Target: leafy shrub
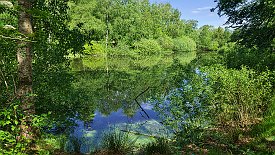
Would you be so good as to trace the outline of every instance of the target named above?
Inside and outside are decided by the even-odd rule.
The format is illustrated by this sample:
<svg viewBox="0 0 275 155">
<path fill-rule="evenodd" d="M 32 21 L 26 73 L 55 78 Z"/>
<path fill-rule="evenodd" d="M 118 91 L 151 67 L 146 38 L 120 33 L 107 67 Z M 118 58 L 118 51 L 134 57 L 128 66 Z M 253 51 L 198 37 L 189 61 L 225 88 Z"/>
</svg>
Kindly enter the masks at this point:
<svg viewBox="0 0 275 155">
<path fill-rule="evenodd" d="M 236 44 L 237 43 L 231 42 L 224 44 L 223 46 L 218 49 L 218 53 L 220 54 L 224 54 L 230 51 L 235 48 Z"/>
<path fill-rule="evenodd" d="M 24 139 L 18 142 L 17 139 L 17 138 L 20 134 L 20 126 L 19 128 L 20 123 L 20 119 L 22 119 L 22 116 L 19 111 L 19 105 L 17 104 L 12 104 L 5 109 L 1 109 L 0 114 L 0 124 L 1 128 L 0 129 L 0 154 L 22 154 L 26 153 L 27 146 L 29 143 L 28 141 L 24 140 Z"/>
<path fill-rule="evenodd" d="M 135 43 L 134 42 L 134 47 L 143 55 L 153 55 L 159 53 L 161 51 L 161 47 L 157 41 L 152 39 L 141 39 L 141 40 Z"/>
<path fill-rule="evenodd" d="M 273 137 L 274 140 L 272 141 L 275 141 L 274 132 L 275 134 L 275 127 L 274 129 L 275 123 L 275 95 L 272 99 L 272 100 L 267 109 L 268 109 L 265 115 L 263 122 L 262 122 L 256 126 L 254 128 L 252 133 L 256 135 L 254 136 L 258 136 L 258 138 L 262 138 Z M 261 133 L 260 137 L 259 134 L 259 133 Z"/>
<path fill-rule="evenodd" d="M 272 96 L 272 83 L 273 79 L 270 72 L 264 72 L 259 74 L 252 70 L 244 67 L 240 70 L 228 69 L 220 65 L 209 66 L 197 69 L 190 74 L 186 76 L 182 83 L 182 86 L 169 92 L 166 96 L 162 97 L 156 105 L 156 109 L 160 112 L 164 123 L 173 129 L 180 140 L 185 143 L 194 143 L 199 142 L 209 127 L 218 127 L 225 131 L 230 131 L 233 137 L 237 137 L 241 133 L 239 129 L 246 129 L 259 122 L 263 118 L 263 114 L 266 110 Z"/>
<path fill-rule="evenodd" d="M 209 84 L 212 90 L 211 99 L 211 105 L 216 106 L 217 113 L 216 118 L 218 123 L 222 124 L 231 123 L 238 127 L 246 127 L 257 122 L 262 118 L 263 114 L 267 107 L 270 101 L 271 97 L 272 79 L 269 72 L 264 72 L 260 74 L 257 73 L 253 70 L 244 67 L 240 70 L 228 69 L 222 66 L 213 66 L 215 67 L 202 68 L 203 72 L 206 72 L 209 79 Z"/>
<path fill-rule="evenodd" d="M 184 36 L 180 38 L 176 38 L 173 40 L 174 48 L 173 46 L 173 51 L 178 52 L 188 52 L 195 51 L 196 49 L 196 42 L 192 39 L 186 36 Z"/>
<path fill-rule="evenodd" d="M 168 36 L 164 36 L 159 38 L 158 37 L 158 42 L 162 48 L 162 49 L 167 50 L 173 50 L 174 45 L 173 40 L 173 39 Z"/>
<path fill-rule="evenodd" d="M 84 69 L 83 62 L 82 58 L 73 58 L 71 63 L 72 69 L 78 71 L 82 71 Z"/>
<path fill-rule="evenodd" d="M 96 41 L 91 41 L 90 44 L 85 44 L 84 47 L 85 48 L 83 52 L 84 54 L 91 55 L 100 55 L 104 54 L 105 46 L 102 44 Z"/>
<path fill-rule="evenodd" d="M 112 58 L 117 57 L 122 58 L 120 57 L 125 57 L 129 58 L 130 57 L 134 57 L 136 53 L 133 51 L 135 50 L 131 50 L 129 46 L 122 42 L 120 42 L 114 47 L 112 47 L 108 48 L 108 55 L 112 57 Z"/>
<path fill-rule="evenodd" d="M 34 141 L 33 139 L 27 139 L 21 135 L 21 130 L 20 125 L 22 125 L 22 121 L 26 119 L 23 113 L 20 109 L 20 107 L 19 102 L 15 101 L 12 102 L 8 104 L 10 104 L 10 105 L 2 109 L 0 109 L 0 154 L 11 155 L 17 154 L 22 155 L 32 152 L 31 147 Z M 32 126 L 34 130 L 32 131 L 37 132 L 38 128 L 44 125 L 46 115 L 42 115 L 40 116 L 32 116 L 32 122 L 31 126 Z M 29 134 L 34 134 L 35 139 L 38 133 L 31 133 Z"/>
</svg>

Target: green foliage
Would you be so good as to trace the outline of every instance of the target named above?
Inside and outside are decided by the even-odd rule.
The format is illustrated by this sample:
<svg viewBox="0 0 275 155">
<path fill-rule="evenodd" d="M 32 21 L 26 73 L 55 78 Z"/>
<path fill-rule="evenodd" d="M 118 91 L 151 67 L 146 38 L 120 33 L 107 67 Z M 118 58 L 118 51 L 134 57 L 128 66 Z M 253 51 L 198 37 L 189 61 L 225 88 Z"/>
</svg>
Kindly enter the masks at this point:
<svg viewBox="0 0 275 155">
<path fill-rule="evenodd" d="M 32 45 L 31 51 L 33 58 L 33 89 L 36 94 L 32 97 L 35 97 L 35 108 L 37 116 L 32 116 L 32 126 L 39 130 L 41 126 L 49 126 L 53 123 L 57 123 L 51 120 L 59 122 L 63 120 L 68 120 L 68 117 L 74 117 L 76 113 L 75 109 L 82 109 L 86 114 L 92 112 L 88 110 L 91 106 L 83 108 L 82 103 L 88 105 L 82 101 L 82 92 L 73 88 L 71 83 L 74 79 L 69 72 L 67 56 L 71 53 L 76 53 L 82 50 L 86 37 L 79 27 L 67 27 L 69 19 L 68 14 L 68 5 L 67 1 L 41 0 L 43 1 L 33 1 L 31 10 L 28 10 L 32 17 L 33 28 L 35 32 L 33 36 L 28 36 L 27 41 L 31 41 Z M 2 10 L 1 11 L 0 17 L 4 19 L 0 29 L 1 34 L 0 41 L 1 50 L 0 55 L 0 102 L 2 103 L 0 107 L 1 119 L 1 136 L 2 140 L 1 147 L 6 151 L 4 154 L 10 153 L 14 154 L 24 152 L 29 144 L 28 140 L 17 141 L 20 134 L 19 125 L 25 118 L 20 106 L 14 103 L 15 102 L 17 87 L 17 65 L 16 56 L 18 39 L 27 37 L 20 34 L 16 28 L 6 29 L 3 25 L 9 25 L 17 28 L 17 23 L 18 10 L 17 3 L 13 1 L 15 8 Z M 48 118 L 47 122 L 44 121 L 44 117 Z M 49 115 L 45 116 L 43 114 L 47 114 L 53 112 Z M 14 110 L 15 105 L 17 105 L 17 109 Z"/>
<path fill-rule="evenodd" d="M 198 48 L 204 51 L 215 51 L 217 50 L 227 43 L 230 39 L 231 33 L 228 29 L 224 29 L 220 27 L 216 28 L 212 27 L 214 26 L 204 25 L 199 30 L 199 35 L 197 40 Z"/>
<path fill-rule="evenodd" d="M 264 71 L 268 69 L 273 70 L 274 70 L 275 53 L 270 53 L 270 51 L 256 48 L 245 48 L 245 47 L 233 44 L 232 45 L 228 44 L 229 46 L 226 47 L 221 50 L 220 53 L 224 56 L 226 64 L 229 68 L 235 68 L 240 69 L 242 65 L 245 65 L 258 71 Z"/>
<path fill-rule="evenodd" d="M 190 38 L 186 36 L 181 36 L 183 37 L 173 39 L 173 45 L 174 43 L 173 51 L 178 52 L 191 52 L 196 50 L 196 45 L 195 41 Z"/>
<path fill-rule="evenodd" d="M 273 142 L 275 139 L 274 140 L 275 127 L 274 129 L 275 121 L 275 115 L 274 111 L 275 105 L 275 98 L 273 97 L 271 102 L 268 106 L 267 111 L 265 114 L 264 120 L 259 124 L 254 127 L 252 131 L 252 134 L 256 137 L 258 141 L 267 140 L 271 142 Z"/>
<path fill-rule="evenodd" d="M 209 119 L 209 111 L 211 107 L 208 103 L 209 98 L 208 94 L 210 89 L 206 82 L 204 81 L 205 75 L 197 71 L 198 74 L 193 73 L 189 78 L 184 80 L 179 87 L 171 91 L 165 96 L 161 97 L 160 101 L 156 105 L 156 109 L 161 115 L 163 121 L 165 125 L 171 127 L 176 135 L 178 142 L 191 143 L 195 143 L 199 141 L 202 136 L 202 131 L 211 125 L 211 119 Z M 187 75 L 183 76 L 187 78 Z"/>
<path fill-rule="evenodd" d="M 90 44 L 85 44 L 84 46 L 85 50 L 84 48 L 83 53 L 85 55 L 97 55 L 101 56 L 99 55 L 104 55 L 104 52 L 106 52 L 105 49 L 104 45 L 101 43 L 95 41 L 91 41 Z"/>
<path fill-rule="evenodd" d="M 226 133 L 229 132 L 228 136 L 232 135 L 232 139 L 242 133 L 240 129 L 246 129 L 259 122 L 263 117 L 264 113 L 269 105 L 272 95 L 273 79 L 270 72 L 258 73 L 250 69 L 244 67 L 240 70 L 228 69 L 220 65 L 202 67 L 201 70 L 197 69 L 189 74 L 185 75 L 181 86 L 171 91 L 157 103 L 156 110 L 160 112 L 165 124 L 172 128 L 181 142 L 188 143 L 196 143 L 202 140 L 210 127 L 215 127 L 219 128 Z"/>
<path fill-rule="evenodd" d="M 260 1 L 256 0 L 241 0 L 243 1 L 235 0 L 218 0 L 217 3 L 218 13 L 220 16 L 225 15 L 229 17 L 227 23 L 232 27 L 237 28 L 238 32 L 236 35 L 236 41 L 247 47 L 252 47 L 256 45 L 259 48 L 273 50 L 272 45 L 273 40 L 275 37 L 274 28 L 275 24 L 274 17 L 274 12 L 275 2 L 272 0 L 264 0 Z"/>
<path fill-rule="evenodd" d="M 103 35 L 104 36 L 106 28 L 105 21 L 104 21 L 97 17 L 97 16 L 95 13 L 95 12 L 98 8 L 97 9 L 98 5 L 96 0 L 93 0 L 89 1 L 84 1 L 76 3 L 70 2 L 69 3 L 69 7 L 70 7 L 69 11 L 69 15 L 71 19 L 68 25 L 72 29 L 76 27 L 80 28 L 82 33 L 92 33 L 94 34 L 90 37 L 93 39 L 101 39 Z"/>
<path fill-rule="evenodd" d="M 218 48 L 219 48 L 226 44 L 230 39 L 231 33 L 228 29 L 224 29 L 220 27 L 219 27 L 213 30 L 213 39 L 216 43 L 217 41 L 217 44 Z"/>
<path fill-rule="evenodd" d="M 78 111 L 86 110 L 84 113 L 89 113 L 90 106 L 83 107 L 79 105 L 87 105 L 85 95 L 79 90 L 75 89 L 71 84 L 74 79 L 73 75 L 69 73 L 70 69 L 68 66 L 69 65 L 69 61 L 68 57 L 70 53 L 75 54 L 83 50 L 86 38 L 87 37 L 79 27 L 70 27 L 69 29 L 68 23 L 70 20 L 68 13 L 69 6 L 67 1 L 37 1 L 33 4 L 32 15 L 34 19 L 33 23 L 35 26 L 35 34 L 34 39 L 37 41 L 32 44 L 33 56 L 33 88 L 36 93 L 35 103 L 36 113 L 41 114 L 52 112 L 49 118 L 50 118 L 56 121 L 66 121 L 68 117 L 74 117 Z"/>
<path fill-rule="evenodd" d="M 54 154 L 59 151 L 64 152 L 66 143 L 68 140 L 68 136 L 64 134 L 62 134 L 56 135 L 43 133 L 42 137 L 39 139 L 38 139 L 36 143 L 39 148 L 38 153 L 39 154 L 43 155 Z"/>
<path fill-rule="evenodd" d="M 21 119 L 22 119 L 22 115 L 18 109 L 19 104 L 13 104 L 15 105 L 11 105 L 5 109 L 1 109 L 0 114 L 1 121 L 0 122 L 1 129 L 0 130 L 0 141 L 1 139 L 0 146 L 0 152 L 3 154 L 18 154 L 16 153 L 23 154 L 25 151 L 26 153 L 27 146 L 29 142 L 25 141 L 25 140 L 18 142 L 16 138 L 20 136 L 20 127 L 19 127 Z"/>
<path fill-rule="evenodd" d="M 234 34 L 235 39 L 253 48 L 248 49 L 225 43 L 229 40 L 230 32 L 221 28 L 216 28 L 209 26 L 204 26 L 197 31 L 197 21 L 183 21 L 180 17 L 180 12 L 169 4 L 150 4 L 148 0 L 128 0 L 124 1 L 100 0 L 82 0 L 73 2 L 50 0 L 39 0 L 32 3 L 32 9 L 28 11 L 32 16 L 34 35 L 29 37 L 27 41 L 32 41 L 33 65 L 33 89 L 35 93 L 35 107 L 37 116 L 33 116 L 33 126 L 37 127 L 54 125 L 71 125 L 68 118 L 75 118 L 89 121 L 97 104 L 101 113 L 108 114 L 113 110 L 124 106 L 125 113 L 133 115 L 137 106 L 128 105 L 136 95 L 143 91 L 145 86 L 156 87 L 143 97 L 146 98 L 153 94 L 165 92 L 175 85 L 180 88 L 172 90 L 162 99 L 157 108 L 162 112 L 165 124 L 171 127 L 182 142 L 198 142 L 204 135 L 208 127 L 217 127 L 221 124 L 229 125 L 233 128 L 246 127 L 256 123 L 261 119 L 269 104 L 272 86 L 272 79 L 268 71 L 260 73 L 240 66 L 244 64 L 258 71 L 265 70 L 266 65 L 270 70 L 274 68 L 274 54 L 266 54 L 271 51 L 266 49 L 260 54 L 259 47 L 274 49 L 274 22 L 273 18 L 274 1 L 268 0 L 259 2 L 255 0 L 248 4 L 237 7 L 241 2 L 219 1 L 220 11 L 230 15 L 229 21 L 237 22 L 246 15 L 248 25 L 243 25 L 240 31 Z M 0 154 L 14 154 L 27 153 L 30 142 L 24 139 L 19 142 L 17 138 L 20 134 L 19 124 L 25 119 L 19 105 L 13 101 L 17 83 L 17 75 L 16 46 L 19 38 L 25 38 L 17 31 L 17 3 L 13 0 L 15 8 L 5 8 L 0 5 L 0 32 L 4 37 L 0 36 L 0 104 L 0 142 Z M 111 153 L 128 153 L 133 150 L 134 140 L 130 140 L 127 134 L 115 131 L 105 135 L 102 145 L 104 151 Z M 190 75 L 183 72 L 183 62 L 188 63 L 195 55 L 196 48 L 211 51 L 218 50 L 221 55 L 212 53 L 200 60 L 198 64 L 207 66 L 225 63 L 228 68 L 236 68 L 240 70 L 226 68 L 221 66 L 211 67 L 204 67 L 199 70 L 191 70 Z M 149 154 L 157 150 L 165 154 L 171 151 L 167 142 L 160 139 L 146 147 Z M 75 145 L 74 151 L 80 152 L 80 142 L 76 139 L 72 139 Z M 69 65 L 72 55 L 77 56 L 72 61 L 72 71 Z M 273 121 L 273 117 L 266 117 L 267 124 Z M 45 149 L 40 154 L 54 153 Z M 272 135 L 273 129 L 268 130 L 268 134 Z M 108 49 L 104 44 L 106 39 L 108 43 Z M 239 131 L 232 133 L 239 136 Z M 64 144 L 60 144 L 60 148 L 64 148 Z M 253 37 L 247 37 L 251 33 Z M 187 79 L 182 82 L 183 77 Z M 258 40 L 258 36 L 263 39 Z"/>
<path fill-rule="evenodd" d="M 92 39 L 99 41 L 106 37 L 108 31 L 108 35 L 109 41 L 121 42 L 131 45 L 135 42 L 144 39 L 157 38 L 161 37 L 165 35 L 174 38 L 183 36 L 185 32 L 192 37 L 195 36 L 194 30 L 194 25 L 192 21 L 188 22 L 186 27 L 185 24 L 180 18 L 180 12 L 176 9 L 172 8 L 171 4 L 152 4 L 147 0 L 116 1 L 104 0 L 97 0 L 89 1 L 85 0 L 80 2 L 70 4 L 71 8 L 70 13 L 72 20 L 69 25 L 72 26 L 76 26 L 81 28 L 82 32 L 92 32 Z"/>
<path fill-rule="evenodd" d="M 140 55 L 146 56 L 146 55 L 150 56 L 151 55 L 155 55 L 159 53 L 160 53 L 161 49 L 161 48 L 159 44 L 156 40 L 150 39 L 141 39 L 141 40 L 135 43 L 134 44 L 135 48 L 142 54 Z"/>
<path fill-rule="evenodd" d="M 193 60 L 190 64 L 191 67 L 192 65 L 198 67 L 211 66 L 217 64 L 225 64 L 224 56 L 220 54 L 217 52 L 209 52 L 211 53 L 200 52 L 199 54 L 198 52 L 196 59 Z"/>
<path fill-rule="evenodd" d="M 211 97 L 211 105 L 216 107 L 218 110 L 216 114 L 216 119 L 219 124 L 231 124 L 236 127 L 246 127 L 256 123 L 263 117 L 263 113 L 267 107 L 270 102 L 272 90 L 272 78 L 269 71 L 258 74 L 252 70 L 244 67 L 240 70 L 227 69 L 221 66 L 214 66 L 216 67 L 204 68 L 201 70 L 206 73 L 209 80 L 209 85 L 211 85 L 212 92 Z"/>
<path fill-rule="evenodd" d="M 169 51 L 173 50 L 174 46 L 173 39 L 168 36 L 165 36 L 158 38 L 158 43 L 160 44 L 161 48 L 168 51 L 169 49 Z"/>
<path fill-rule="evenodd" d="M 135 143 L 137 139 L 131 139 L 129 136 L 129 134 L 118 130 L 115 130 L 104 133 L 100 144 L 101 146 L 101 152 L 107 154 L 126 154 L 131 153 L 134 149 Z"/>
<path fill-rule="evenodd" d="M 154 142 L 152 142 L 148 144 L 145 146 L 144 146 L 142 154 L 149 155 L 157 154 L 160 155 L 167 155 L 172 154 L 172 148 L 170 144 L 169 145 L 169 141 L 163 138 L 159 138 Z"/>
<path fill-rule="evenodd" d="M 6 107 L 2 109 L 0 109 L 0 127 L 1 125 L 0 132 L 0 154 L 8 154 L 12 155 L 15 154 L 19 154 L 21 155 L 30 153 L 32 151 L 30 147 L 31 147 L 34 141 L 30 140 L 31 139 L 26 139 L 20 135 L 22 130 L 20 126 L 25 125 L 21 122 L 26 119 L 23 113 L 20 109 L 20 105 L 18 101 L 14 101 L 8 105 L 6 103 Z M 46 120 L 45 122 L 46 115 L 42 115 L 44 116 L 32 116 L 32 127 L 37 129 L 33 131 L 38 131 L 41 126 L 45 125 Z M 39 133 L 32 133 L 33 135 L 37 135 Z"/>
</svg>

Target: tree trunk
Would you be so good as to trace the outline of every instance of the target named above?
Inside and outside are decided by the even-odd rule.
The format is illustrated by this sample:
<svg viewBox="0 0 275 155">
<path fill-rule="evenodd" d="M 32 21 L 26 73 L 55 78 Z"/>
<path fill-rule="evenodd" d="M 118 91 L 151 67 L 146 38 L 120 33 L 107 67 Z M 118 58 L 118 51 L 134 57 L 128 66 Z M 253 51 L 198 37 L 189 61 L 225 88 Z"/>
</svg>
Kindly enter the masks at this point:
<svg viewBox="0 0 275 155">
<path fill-rule="evenodd" d="M 31 42 L 27 41 L 18 41 L 17 57 L 18 63 L 18 83 L 17 96 L 20 101 L 20 105 L 21 109 L 23 112 L 24 118 L 21 123 L 20 127 L 21 131 L 21 137 L 28 139 L 34 139 L 34 134 L 33 129 L 31 124 L 32 122 L 32 116 L 35 112 L 34 103 L 33 104 L 32 77 L 32 59 L 31 46 Z M 19 31 L 22 35 L 26 37 L 30 37 L 33 33 L 31 21 L 31 16 L 28 12 L 31 7 L 31 0 L 18 0 L 19 9 L 19 13 L 18 22 Z"/>
</svg>

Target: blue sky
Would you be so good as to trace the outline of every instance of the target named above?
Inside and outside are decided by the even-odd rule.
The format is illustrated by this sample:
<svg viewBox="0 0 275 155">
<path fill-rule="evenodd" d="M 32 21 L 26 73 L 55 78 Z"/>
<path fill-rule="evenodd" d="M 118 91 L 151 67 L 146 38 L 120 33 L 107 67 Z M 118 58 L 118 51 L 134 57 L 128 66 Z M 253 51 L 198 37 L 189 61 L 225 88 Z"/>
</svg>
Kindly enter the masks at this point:
<svg viewBox="0 0 275 155">
<path fill-rule="evenodd" d="M 198 21 L 198 25 L 199 27 L 203 25 L 212 25 L 216 27 L 220 26 L 224 27 L 226 27 L 222 25 L 225 23 L 226 19 L 226 17 L 219 17 L 216 12 L 210 12 L 210 9 L 216 6 L 216 3 L 214 3 L 214 0 L 150 0 L 150 2 L 155 3 L 169 3 L 173 6 L 171 7 L 178 9 L 181 13 L 181 18 L 186 20 L 191 19 L 197 20 Z"/>
</svg>

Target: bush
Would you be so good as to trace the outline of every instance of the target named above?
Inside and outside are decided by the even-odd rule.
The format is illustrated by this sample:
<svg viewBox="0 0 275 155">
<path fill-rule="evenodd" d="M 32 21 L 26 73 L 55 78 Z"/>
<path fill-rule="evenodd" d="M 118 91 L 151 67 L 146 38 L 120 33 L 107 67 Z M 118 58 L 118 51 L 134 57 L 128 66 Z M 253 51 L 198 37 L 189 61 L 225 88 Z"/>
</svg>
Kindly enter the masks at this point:
<svg viewBox="0 0 275 155">
<path fill-rule="evenodd" d="M 20 135 L 20 121 L 23 117 L 20 110 L 19 109 L 19 104 L 15 103 L 14 103 L 9 106 L 0 110 L 0 127 L 1 125 L 0 132 L 0 154 L 26 154 L 26 150 L 30 142 L 25 139 L 23 139 L 19 141 L 17 141 L 17 139 Z"/>
<path fill-rule="evenodd" d="M 157 41 L 152 39 L 141 39 L 141 40 L 135 43 L 134 42 L 134 47 L 143 55 L 153 55 L 159 53 L 161 51 L 161 47 Z"/>
<path fill-rule="evenodd" d="M 121 155 L 130 153 L 131 152 L 134 150 L 135 143 L 137 139 L 131 139 L 127 133 L 118 130 L 115 130 L 104 133 L 104 134 L 100 143 L 101 145 L 99 153 L 111 154 L 121 154 Z"/>
<path fill-rule="evenodd" d="M 228 69 L 220 65 L 209 66 L 197 69 L 192 73 L 186 76 L 182 83 L 181 87 L 171 91 L 165 96 L 160 99 L 156 106 L 156 108 L 161 114 L 164 123 L 172 128 L 177 133 L 176 136 L 185 143 L 195 143 L 201 141 L 208 128 L 217 127 L 221 129 L 225 132 L 229 131 L 232 136 L 237 137 L 244 131 L 248 129 L 253 125 L 259 123 L 270 102 L 272 95 L 272 84 L 273 79 L 270 72 L 257 73 L 253 70 L 244 67 L 240 70 L 232 69 Z"/>
<path fill-rule="evenodd" d="M 173 50 L 174 45 L 173 40 L 173 39 L 168 36 L 164 36 L 159 38 L 158 37 L 158 42 L 162 48 L 163 49 L 169 51 Z"/>
<path fill-rule="evenodd" d="M 20 102 L 18 101 L 13 101 L 9 103 L 9 105 L 4 108 L 0 109 L 0 154 L 11 155 L 17 154 L 18 155 L 32 154 L 35 150 L 33 150 L 34 143 L 36 142 L 38 136 L 39 130 L 41 126 L 45 125 L 46 115 L 36 116 L 31 116 L 32 120 L 31 125 L 30 125 L 33 129 L 33 133 L 28 133 L 34 137 L 34 139 L 28 139 L 24 137 L 21 135 L 22 131 L 20 127 L 21 124 L 22 126 L 22 122 L 26 120 L 26 116 L 24 116 L 22 111 L 20 107 Z"/>
<path fill-rule="evenodd" d="M 182 37 L 173 39 L 173 45 L 174 43 L 173 51 L 178 52 L 188 52 L 195 51 L 196 49 L 196 44 L 194 40 L 186 36 L 184 36 Z"/>
<path fill-rule="evenodd" d="M 83 54 L 90 55 L 104 55 L 105 51 L 105 45 L 96 41 L 92 41 L 88 44 L 87 42 L 84 46 L 84 48 L 85 48 L 83 52 Z"/>
<path fill-rule="evenodd" d="M 120 42 L 114 47 L 109 47 L 108 50 L 108 56 L 112 57 L 112 58 L 116 57 L 120 58 L 125 57 L 130 58 L 134 58 L 136 53 L 135 54 L 134 50 L 131 50 L 129 46 L 122 42 Z"/>
<path fill-rule="evenodd" d="M 227 69 L 222 66 L 213 66 L 215 67 L 203 68 L 202 70 L 207 73 L 207 77 L 209 78 L 209 84 L 212 90 L 211 99 L 211 105 L 216 107 L 217 112 L 216 118 L 218 123 L 224 125 L 230 123 L 237 127 L 247 127 L 258 122 L 262 117 L 271 99 L 272 81 L 269 71 L 259 74 L 254 71 L 243 66 L 241 70 Z"/>
<path fill-rule="evenodd" d="M 256 140 L 252 145 L 258 149 L 262 151 L 271 151 L 275 149 L 270 149 L 270 146 L 274 145 L 275 139 L 274 132 L 275 134 L 275 96 L 274 96 L 270 105 L 269 106 L 264 118 L 262 122 L 253 127 L 251 133 L 255 138 Z M 264 153 L 267 154 L 269 153 Z"/>
</svg>

